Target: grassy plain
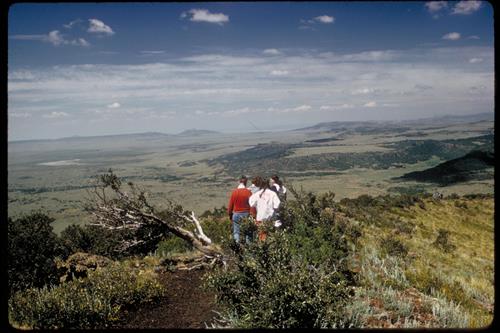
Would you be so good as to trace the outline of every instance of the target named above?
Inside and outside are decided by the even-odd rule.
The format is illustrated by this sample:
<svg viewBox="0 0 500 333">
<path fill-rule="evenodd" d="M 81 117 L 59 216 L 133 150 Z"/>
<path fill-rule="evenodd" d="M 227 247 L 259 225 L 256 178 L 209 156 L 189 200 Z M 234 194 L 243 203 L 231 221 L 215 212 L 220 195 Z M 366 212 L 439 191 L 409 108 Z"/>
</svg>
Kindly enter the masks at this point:
<svg viewBox="0 0 500 333">
<path fill-rule="evenodd" d="M 280 159 L 283 163 L 305 157 L 306 161 L 282 174 L 285 184 L 315 192 L 334 191 L 338 199 L 366 194 L 372 195 L 409 190 L 416 187 L 430 191 L 438 190 L 444 193 L 493 193 L 493 180 L 463 183 L 441 188 L 435 185 L 393 180 L 408 172 L 426 169 L 444 161 L 430 154 L 425 160 L 414 163 L 404 163 L 386 168 L 359 167 L 355 165 L 346 169 L 339 170 L 329 164 L 318 164 L 324 156 L 328 157 L 340 153 L 339 158 L 344 160 L 371 153 L 376 158 L 378 154 L 393 150 L 386 144 L 411 140 L 444 140 L 477 137 L 493 131 L 493 121 L 484 121 L 467 124 L 452 124 L 445 126 L 415 125 L 411 128 L 390 126 L 386 128 L 378 124 L 372 128 L 326 129 L 310 129 L 278 132 L 238 133 L 233 134 L 217 133 L 183 136 L 150 133 L 118 136 L 71 138 L 57 140 L 9 142 L 8 159 L 8 216 L 17 216 L 35 209 L 42 209 L 55 218 L 54 227 L 57 233 L 69 224 L 88 222 L 88 216 L 82 209 L 82 201 L 95 176 L 105 172 L 110 168 L 119 176 L 140 185 L 150 192 L 152 201 L 161 206 L 167 198 L 178 202 L 199 215 L 206 210 L 227 204 L 229 192 L 236 184 L 237 177 L 244 171 L 229 168 L 217 159 L 232 154 L 242 154 L 252 160 L 252 153 L 244 151 L 261 144 L 264 148 L 271 144 L 283 145 L 289 153 Z M 253 161 L 260 165 L 259 155 Z M 260 171 L 254 170 L 249 176 L 254 176 Z M 262 175 L 267 177 L 271 175 L 264 171 Z"/>
</svg>

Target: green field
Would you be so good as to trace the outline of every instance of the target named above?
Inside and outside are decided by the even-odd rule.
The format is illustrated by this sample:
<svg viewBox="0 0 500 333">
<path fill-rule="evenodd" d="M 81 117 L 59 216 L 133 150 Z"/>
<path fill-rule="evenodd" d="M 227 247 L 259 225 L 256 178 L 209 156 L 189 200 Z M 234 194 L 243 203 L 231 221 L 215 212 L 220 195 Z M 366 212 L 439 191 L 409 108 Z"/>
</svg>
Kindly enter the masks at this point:
<svg viewBox="0 0 500 333">
<path fill-rule="evenodd" d="M 170 135 L 155 133 L 115 136 L 73 138 L 41 141 L 9 142 L 8 153 L 8 214 L 15 217 L 39 208 L 55 218 L 54 228 L 58 233 L 69 224 L 88 223 L 88 217 L 82 208 L 83 201 L 92 185 L 93 178 L 111 168 L 118 176 L 142 186 L 150 193 L 152 201 L 161 207 L 167 198 L 179 202 L 186 208 L 200 214 L 209 209 L 226 205 L 229 192 L 235 187 L 237 177 L 243 173 L 268 177 L 275 173 L 281 176 L 287 185 L 315 192 L 333 191 L 338 199 L 366 194 L 374 195 L 410 191 L 438 191 L 446 194 L 493 193 L 493 179 L 485 179 L 441 187 L 435 184 L 396 180 L 407 172 L 424 170 L 452 158 L 457 158 L 474 149 L 493 150 L 493 120 L 433 125 L 426 121 L 409 125 L 355 123 L 340 128 L 324 126 L 292 131 L 249 133 L 198 133 L 194 131 L 187 135 Z"/>
</svg>

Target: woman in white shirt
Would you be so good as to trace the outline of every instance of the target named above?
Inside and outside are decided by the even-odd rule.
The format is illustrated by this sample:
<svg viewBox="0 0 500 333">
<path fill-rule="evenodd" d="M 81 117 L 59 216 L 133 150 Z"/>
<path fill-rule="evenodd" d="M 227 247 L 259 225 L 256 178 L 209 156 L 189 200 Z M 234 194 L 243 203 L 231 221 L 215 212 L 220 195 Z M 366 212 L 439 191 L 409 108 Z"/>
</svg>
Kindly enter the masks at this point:
<svg viewBox="0 0 500 333">
<path fill-rule="evenodd" d="M 275 192 L 270 189 L 268 183 L 260 178 L 259 184 L 255 184 L 260 187 L 260 190 L 250 196 L 249 201 L 250 207 L 256 207 L 257 212 L 256 217 L 256 222 L 257 226 L 268 220 L 273 216 L 275 211 L 280 206 L 280 200 L 278 196 Z M 267 238 L 265 232 L 260 231 L 258 236 L 259 240 L 263 241 Z"/>
</svg>

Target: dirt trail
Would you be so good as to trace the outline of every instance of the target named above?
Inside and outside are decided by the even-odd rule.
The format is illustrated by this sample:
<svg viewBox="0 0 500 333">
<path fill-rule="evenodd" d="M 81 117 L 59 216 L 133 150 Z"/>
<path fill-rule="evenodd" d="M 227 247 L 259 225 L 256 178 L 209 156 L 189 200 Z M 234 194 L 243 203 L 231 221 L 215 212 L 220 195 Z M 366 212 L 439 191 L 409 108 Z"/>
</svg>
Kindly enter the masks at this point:
<svg viewBox="0 0 500 333">
<path fill-rule="evenodd" d="M 163 298 L 154 304 L 143 305 L 141 308 L 126 314 L 121 322 L 116 328 L 133 329 L 178 328 L 205 328 L 205 323 L 210 324 L 214 315 L 215 303 L 214 294 L 203 290 L 201 286 L 202 282 L 201 278 L 207 271 L 199 270 L 187 271 L 165 272 L 160 275 L 160 281 L 166 288 L 166 292 Z"/>
</svg>

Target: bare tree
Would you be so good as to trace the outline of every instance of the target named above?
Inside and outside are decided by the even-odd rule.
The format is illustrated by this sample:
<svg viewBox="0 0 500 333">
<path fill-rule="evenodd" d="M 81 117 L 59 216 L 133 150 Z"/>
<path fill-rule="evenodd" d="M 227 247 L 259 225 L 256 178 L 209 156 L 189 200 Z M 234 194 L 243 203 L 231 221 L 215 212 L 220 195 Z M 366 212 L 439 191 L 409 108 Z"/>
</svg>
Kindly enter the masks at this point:
<svg viewBox="0 0 500 333">
<path fill-rule="evenodd" d="M 221 248 L 216 244 L 204 233 L 200 223 L 193 212 L 187 212 L 179 205 L 175 205 L 172 201 L 167 201 L 168 208 L 160 213 L 148 202 L 146 192 L 130 182 L 126 183 L 131 191 L 123 191 L 121 181 L 110 169 L 107 174 L 99 175 L 92 189 L 88 191 L 89 196 L 85 208 L 92 216 L 93 224 L 111 230 L 129 230 L 133 236 L 129 239 L 124 239 L 120 247 L 120 251 L 126 252 L 132 248 L 150 243 L 156 243 L 165 235 L 170 233 L 188 242 L 203 254 L 204 259 L 212 264 L 219 262 L 224 262 Z M 192 232 L 187 228 L 192 227 Z"/>
</svg>

